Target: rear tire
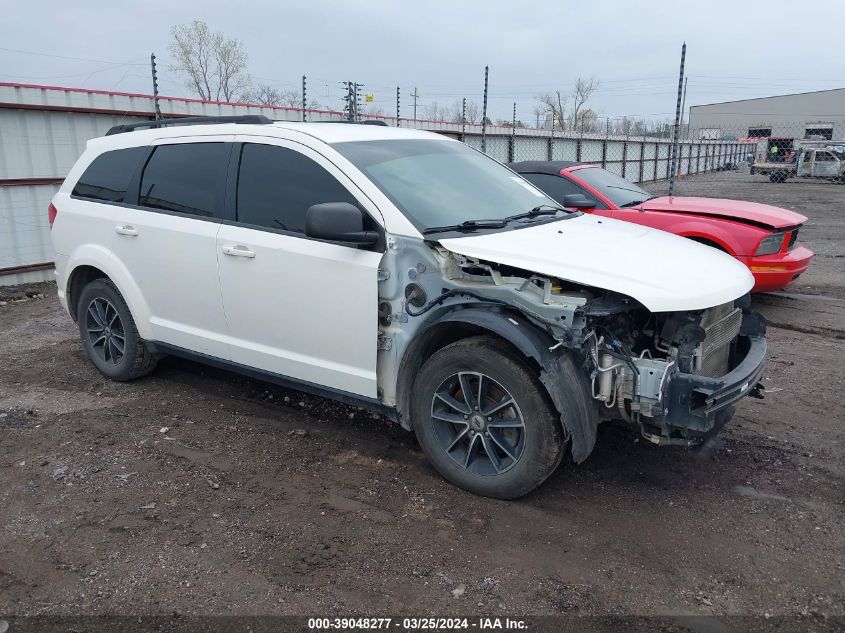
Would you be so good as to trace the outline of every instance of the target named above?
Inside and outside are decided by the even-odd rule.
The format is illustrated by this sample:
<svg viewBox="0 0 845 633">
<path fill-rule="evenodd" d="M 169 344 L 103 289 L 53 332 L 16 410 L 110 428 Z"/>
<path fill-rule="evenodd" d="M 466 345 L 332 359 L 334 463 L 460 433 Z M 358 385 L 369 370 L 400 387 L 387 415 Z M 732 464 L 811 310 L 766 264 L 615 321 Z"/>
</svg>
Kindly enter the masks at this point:
<svg viewBox="0 0 845 633">
<path fill-rule="evenodd" d="M 787 174 L 783 171 L 777 170 L 771 172 L 769 176 L 770 182 L 775 183 L 784 183 L 787 179 Z"/>
<path fill-rule="evenodd" d="M 116 381 L 128 381 L 150 373 L 157 365 L 157 357 L 147 349 L 138 333 L 136 326 L 125 300 L 112 282 L 107 279 L 98 279 L 87 284 L 81 292 L 77 305 L 77 321 L 84 349 L 90 361 L 105 376 Z"/>
<path fill-rule="evenodd" d="M 560 417 L 550 401 L 536 374 L 518 354 L 506 350 L 501 340 L 491 337 L 479 336 L 458 341 L 436 352 L 423 366 L 414 383 L 412 411 L 412 421 L 418 440 L 431 463 L 447 480 L 475 494 L 502 499 L 517 498 L 536 488 L 554 472 L 563 457 L 564 441 Z"/>
</svg>

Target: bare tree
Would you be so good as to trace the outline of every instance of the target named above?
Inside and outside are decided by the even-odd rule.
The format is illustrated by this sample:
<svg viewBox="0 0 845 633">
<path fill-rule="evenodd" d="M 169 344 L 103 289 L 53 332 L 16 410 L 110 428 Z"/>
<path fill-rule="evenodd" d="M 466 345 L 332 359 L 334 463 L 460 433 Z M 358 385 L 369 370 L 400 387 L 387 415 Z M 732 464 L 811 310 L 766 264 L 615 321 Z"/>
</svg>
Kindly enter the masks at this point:
<svg viewBox="0 0 845 633">
<path fill-rule="evenodd" d="M 579 115 L 583 107 L 593 93 L 599 86 L 599 80 L 594 77 L 586 79 L 579 77 L 576 81 L 571 94 L 573 101 L 573 129 L 579 130 Z"/>
<path fill-rule="evenodd" d="M 538 104 L 533 108 L 533 113 L 535 116 L 535 127 L 539 129 L 541 126 L 540 120 L 542 116 L 544 118 L 547 113 L 547 109 L 543 104 Z"/>
<path fill-rule="evenodd" d="M 579 115 L 580 123 L 580 129 L 584 132 L 596 133 L 601 131 L 599 124 L 599 118 L 596 112 L 589 108 L 584 108 Z"/>
<path fill-rule="evenodd" d="M 481 113 L 480 110 L 480 106 L 476 103 L 472 101 L 467 101 L 466 108 L 466 122 L 471 123 L 475 123 L 479 121 Z"/>
<path fill-rule="evenodd" d="M 465 112 L 466 123 L 474 123 L 479 120 L 480 112 L 480 108 L 477 103 L 471 101 L 467 101 L 465 110 L 464 112 L 463 100 L 456 100 L 450 107 L 446 109 L 446 118 L 451 121 L 461 123 Z"/>
<path fill-rule="evenodd" d="M 250 79 L 247 69 L 248 58 L 241 42 L 235 38 L 227 38 L 222 32 L 212 32 L 206 23 L 198 19 L 188 25 L 177 25 L 170 28 L 171 40 L 169 50 L 174 60 L 170 69 L 184 76 L 187 87 L 193 90 L 201 99 L 233 101 L 247 97 L 250 87 Z"/>
<path fill-rule="evenodd" d="M 437 121 L 443 120 L 449 118 L 448 108 L 442 106 L 436 101 L 432 101 L 422 106 L 421 110 L 423 118 L 428 120 Z"/>
<path fill-rule="evenodd" d="M 267 84 L 259 84 L 258 88 L 248 96 L 249 100 L 262 105 L 297 107 L 301 107 L 301 94 L 293 90 L 288 90 L 280 91 Z"/>
<path fill-rule="evenodd" d="M 543 114 L 551 114 L 552 120 L 552 131 L 554 131 L 554 125 L 556 120 L 558 122 L 561 130 L 563 129 L 565 110 L 567 100 L 562 96 L 560 91 L 542 93 L 535 98 L 539 101 L 539 107 L 543 109 Z"/>
</svg>

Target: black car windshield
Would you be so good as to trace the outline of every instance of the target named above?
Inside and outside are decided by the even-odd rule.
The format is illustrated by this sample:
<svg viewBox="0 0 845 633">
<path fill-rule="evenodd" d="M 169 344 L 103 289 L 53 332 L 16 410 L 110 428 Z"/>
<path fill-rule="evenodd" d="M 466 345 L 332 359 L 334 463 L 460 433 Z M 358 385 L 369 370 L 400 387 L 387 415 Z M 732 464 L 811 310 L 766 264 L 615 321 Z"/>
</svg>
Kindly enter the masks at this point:
<svg viewBox="0 0 845 633">
<path fill-rule="evenodd" d="M 644 189 L 604 169 L 590 167 L 573 171 L 572 175 L 592 186 L 613 202 L 617 207 L 627 207 L 655 197 Z"/>
<path fill-rule="evenodd" d="M 332 147 L 349 160 L 359 169 L 422 231 L 433 228 L 485 220 L 502 220 L 541 206 L 560 206 L 532 185 L 497 162 L 459 142 L 435 139 L 398 139 L 334 143 Z M 504 222 L 486 224 L 480 228 L 503 228 Z"/>
</svg>

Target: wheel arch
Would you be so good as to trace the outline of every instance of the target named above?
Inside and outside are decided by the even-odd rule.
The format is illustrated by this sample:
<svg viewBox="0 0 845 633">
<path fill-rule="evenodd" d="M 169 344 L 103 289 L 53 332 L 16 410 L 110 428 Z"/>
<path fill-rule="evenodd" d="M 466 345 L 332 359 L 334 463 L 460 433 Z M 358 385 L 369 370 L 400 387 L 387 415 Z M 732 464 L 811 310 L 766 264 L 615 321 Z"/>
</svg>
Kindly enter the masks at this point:
<svg viewBox="0 0 845 633">
<path fill-rule="evenodd" d="M 721 224 L 697 221 L 689 221 L 678 226 L 672 231 L 677 235 L 708 246 L 716 248 L 734 257 L 744 255 L 747 249 L 746 244 L 754 241 L 758 228 L 736 222 L 732 222 L 728 227 Z"/>
<path fill-rule="evenodd" d="M 719 250 L 729 254 L 733 255 L 730 248 L 724 244 L 710 236 L 692 235 L 685 235 L 684 237 L 693 241 Z"/>
<path fill-rule="evenodd" d="M 461 339 L 482 334 L 494 336 L 521 356 L 536 370 L 548 396 L 559 413 L 566 438 L 572 440 L 571 452 L 575 462 L 581 462 L 591 453 L 596 441 L 597 416 L 589 391 L 590 387 L 585 374 L 576 364 L 571 353 L 561 348 L 550 350 L 556 343 L 549 335 L 518 312 L 497 306 L 455 306 L 440 314 L 421 332 L 407 348 L 400 363 L 396 393 L 404 395 L 396 402 L 400 424 L 410 429 L 411 394 L 415 377 L 422 366 L 433 354 L 447 345 Z M 571 388 L 568 383 L 580 390 L 583 397 L 568 399 L 563 396 Z"/>
<path fill-rule="evenodd" d="M 64 287 L 67 299 L 68 311 L 76 321 L 76 306 L 80 293 L 86 284 L 98 278 L 108 278 L 116 287 L 123 297 L 135 321 L 140 336 L 145 339 L 152 339 L 149 309 L 140 290 L 125 267 L 109 253 L 98 249 L 88 249 L 82 248 L 71 257 L 67 267 L 67 279 Z"/>
</svg>

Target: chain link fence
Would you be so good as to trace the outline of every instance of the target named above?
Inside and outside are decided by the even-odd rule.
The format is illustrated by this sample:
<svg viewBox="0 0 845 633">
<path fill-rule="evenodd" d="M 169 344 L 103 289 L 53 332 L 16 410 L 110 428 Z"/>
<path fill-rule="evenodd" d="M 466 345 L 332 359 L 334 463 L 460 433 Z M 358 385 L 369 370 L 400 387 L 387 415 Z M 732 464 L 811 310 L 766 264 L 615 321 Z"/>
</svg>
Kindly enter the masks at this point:
<svg viewBox="0 0 845 633">
<path fill-rule="evenodd" d="M 834 127 L 822 128 L 795 123 L 778 125 L 774 131 L 771 127 L 695 128 L 685 126 L 678 141 L 674 166 L 674 193 L 682 195 L 694 185 L 696 195 L 721 195 L 723 183 L 734 182 L 741 177 L 744 181 L 776 184 L 802 182 L 845 184 L 845 140 L 834 137 Z M 655 185 L 650 188 L 668 192 L 673 171 L 672 139 L 663 137 L 601 135 L 572 132 L 558 132 L 544 136 L 536 129 L 518 129 L 505 133 L 496 130 L 485 135 L 484 152 L 502 163 L 526 161 L 562 161 L 599 166 L 634 183 Z M 482 150 L 482 135 L 475 130 L 461 134 L 445 133 L 460 139 L 472 147 Z"/>
</svg>

